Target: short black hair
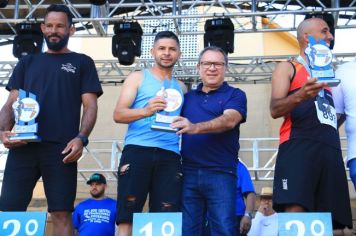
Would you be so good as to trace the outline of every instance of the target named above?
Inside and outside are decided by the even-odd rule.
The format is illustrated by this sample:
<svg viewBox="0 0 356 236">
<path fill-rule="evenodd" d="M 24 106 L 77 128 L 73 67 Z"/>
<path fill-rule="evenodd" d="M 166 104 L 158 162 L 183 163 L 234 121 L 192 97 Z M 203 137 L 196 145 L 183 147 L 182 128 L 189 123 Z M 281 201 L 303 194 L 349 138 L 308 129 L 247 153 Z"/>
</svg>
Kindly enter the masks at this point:
<svg viewBox="0 0 356 236">
<path fill-rule="evenodd" d="M 70 26 L 71 25 L 73 24 L 72 18 L 73 20 L 73 16 L 69 9 L 66 5 L 60 4 L 51 4 L 47 9 L 45 15 L 45 19 L 49 13 L 52 12 L 62 12 L 66 14 Z"/>
<path fill-rule="evenodd" d="M 163 38 L 167 38 L 174 39 L 177 43 L 179 47 L 180 45 L 180 43 L 178 38 L 176 34 L 171 31 L 160 31 L 162 32 L 158 32 L 155 37 L 154 42 L 155 43 L 159 40 Z"/>
</svg>

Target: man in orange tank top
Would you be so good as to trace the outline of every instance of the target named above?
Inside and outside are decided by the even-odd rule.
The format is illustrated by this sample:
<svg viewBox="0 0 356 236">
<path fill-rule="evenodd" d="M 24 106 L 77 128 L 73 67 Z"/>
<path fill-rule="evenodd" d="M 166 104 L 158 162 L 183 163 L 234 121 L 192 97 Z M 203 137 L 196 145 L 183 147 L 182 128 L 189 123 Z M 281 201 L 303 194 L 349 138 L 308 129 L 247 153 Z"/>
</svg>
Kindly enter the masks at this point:
<svg viewBox="0 0 356 236">
<path fill-rule="evenodd" d="M 330 88 L 323 82 L 318 82 L 316 78 L 311 78 L 306 55 L 304 51 L 307 47 L 309 42 L 308 35 L 313 37 L 318 41 L 323 40 L 329 45 L 333 38 L 325 21 L 319 18 L 312 18 L 303 21 L 298 27 L 297 36 L 300 47 L 300 54 L 296 61 L 279 63 L 272 76 L 272 90 L 270 106 L 270 111 L 273 118 L 285 117 L 280 130 L 280 144 L 275 168 L 273 206 L 277 212 L 331 212 L 334 235 L 351 235 L 348 228 L 352 228 L 352 221 L 348 188 L 345 169 L 341 152 L 339 136 L 336 127 L 336 115 Z"/>
</svg>

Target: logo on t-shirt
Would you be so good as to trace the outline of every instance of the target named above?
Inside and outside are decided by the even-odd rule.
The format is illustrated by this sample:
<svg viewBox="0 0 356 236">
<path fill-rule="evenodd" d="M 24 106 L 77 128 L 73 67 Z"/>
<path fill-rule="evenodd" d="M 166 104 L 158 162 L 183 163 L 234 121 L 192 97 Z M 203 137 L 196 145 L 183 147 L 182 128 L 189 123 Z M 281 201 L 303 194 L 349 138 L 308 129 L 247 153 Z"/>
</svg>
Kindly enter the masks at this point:
<svg viewBox="0 0 356 236">
<path fill-rule="evenodd" d="M 84 218 L 85 216 L 84 222 L 97 223 L 110 223 L 110 217 L 111 211 L 107 209 L 88 209 L 84 210 Z"/>
<path fill-rule="evenodd" d="M 282 179 L 282 182 L 283 190 L 288 190 L 288 179 Z"/>
<path fill-rule="evenodd" d="M 61 69 L 67 72 L 70 72 L 75 73 L 76 67 L 75 67 L 70 63 L 65 63 L 67 64 L 62 64 L 62 65 Z"/>
</svg>

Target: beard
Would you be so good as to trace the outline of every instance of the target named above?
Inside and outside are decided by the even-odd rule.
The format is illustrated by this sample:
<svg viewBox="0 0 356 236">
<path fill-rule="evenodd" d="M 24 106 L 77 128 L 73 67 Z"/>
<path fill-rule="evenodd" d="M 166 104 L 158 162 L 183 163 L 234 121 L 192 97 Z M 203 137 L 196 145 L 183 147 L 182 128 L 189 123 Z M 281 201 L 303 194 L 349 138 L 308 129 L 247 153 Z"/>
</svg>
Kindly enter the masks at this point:
<svg viewBox="0 0 356 236">
<path fill-rule="evenodd" d="M 66 36 L 65 34 L 63 38 L 62 38 L 55 34 L 51 35 L 47 37 L 46 36 L 44 37 L 48 48 L 51 50 L 55 51 L 59 51 L 65 47 L 68 43 L 69 39 L 69 32 Z M 52 42 L 50 41 L 50 37 L 53 37 L 53 35 L 61 39 L 57 42 Z"/>
<path fill-rule="evenodd" d="M 105 189 L 104 189 L 100 191 L 99 191 L 95 193 L 94 194 L 91 190 L 90 192 L 91 196 L 95 199 L 96 199 L 100 198 L 104 196 Z"/>
<path fill-rule="evenodd" d="M 161 62 L 159 58 L 155 58 L 155 61 L 157 65 L 161 67 L 161 68 L 170 69 L 174 68 L 175 65 L 177 61 L 178 60 L 174 61 L 173 61 L 169 64 L 165 64 Z"/>
<path fill-rule="evenodd" d="M 171 69 L 175 67 L 173 66 L 176 64 L 171 64 L 165 65 L 161 63 L 157 62 L 157 66 L 158 65 L 163 68 L 167 69 Z"/>
</svg>

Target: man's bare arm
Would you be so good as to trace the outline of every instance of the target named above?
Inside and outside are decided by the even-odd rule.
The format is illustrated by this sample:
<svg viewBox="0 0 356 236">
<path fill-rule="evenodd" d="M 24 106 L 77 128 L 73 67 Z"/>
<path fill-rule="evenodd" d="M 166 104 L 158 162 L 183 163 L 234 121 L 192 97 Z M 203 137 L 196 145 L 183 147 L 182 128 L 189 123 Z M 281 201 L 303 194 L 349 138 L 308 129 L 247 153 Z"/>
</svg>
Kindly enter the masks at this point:
<svg viewBox="0 0 356 236">
<path fill-rule="evenodd" d="M 25 145 L 27 142 L 19 140 L 10 140 L 10 137 L 16 134 L 10 132 L 14 125 L 14 116 L 13 112 L 12 105 L 16 100 L 18 96 L 18 90 L 12 90 L 10 93 L 6 102 L 0 111 L 0 139 L 6 148 L 13 148 L 18 146 Z"/>
<path fill-rule="evenodd" d="M 96 122 L 97 116 L 98 105 L 97 104 L 97 95 L 93 93 L 86 93 L 82 95 L 83 111 L 82 117 L 81 120 L 80 134 L 82 135 L 89 136 Z"/>
<path fill-rule="evenodd" d="M 216 118 L 209 121 L 201 122 L 193 124 L 187 118 L 181 117 L 177 117 L 174 121 L 171 126 L 173 128 L 177 128 L 180 130 L 176 133 L 179 134 L 186 133 L 191 134 L 214 133 L 220 133 L 232 129 L 239 123 L 243 120 L 242 116 L 237 110 L 231 109 L 226 109 L 222 115 Z"/>
<path fill-rule="evenodd" d="M 13 104 L 16 100 L 18 96 L 18 90 L 12 90 L 9 95 L 7 100 L 0 111 L 0 131 L 10 131 L 12 128 L 14 124 L 14 116 L 12 106 Z"/>
<path fill-rule="evenodd" d="M 246 194 L 246 199 L 245 204 L 246 202 L 246 207 L 245 212 L 250 212 L 250 213 L 254 212 L 256 199 L 255 194 L 254 192 L 250 192 Z M 249 217 L 243 216 L 240 222 L 239 228 L 240 230 L 240 234 L 246 234 L 249 232 L 251 225 L 251 221 L 253 220 Z"/>
<path fill-rule="evenodd" d="M 316 96 L 321 89 L 327 85 L 324 83 L 316 83 L 317 79 L 316 78 L 312 78 L 307 81 L 303 87 L 302 87 L 296 92 L 294 94 L 288 95 L 290 85 L 293 74 L 293 68 L 291 64 L 287 62 L 280 62 L 277 66 L 272 75 L 272 91 L 270 105 L 270 110 L 272 118 L 277 118 L 282 117 L 288 114 L 298 105 L 302 102 L 306 100 L 310 99 Z"/>
<path fill-rule="evenodd" d="M 81 95 L 83 107 L 83 112 L 81 121 L 81 125 L 79 134 L 88 137 L 90 134 L 96 122 L 97 114 L 97 95 L 93 93 L 86 93 Z M 70 140 L 65 148 L 62 152 L 63 154 L 67 154 L 63 160 L 64 163 L 68 163 L 76 161 L 81 157 L 83 150 L 83 144 L 80 138 L 74 137 L 71 141 Z"/>
<path fill-rule="evenodd" d="M 134 109 L 130 107 L 134 103 L 137 93 L 139 87 L 143 77 L 142 71 L 139 72 L 134 72 L 129 75 L 125 80 L 121 89 L 120 95 L 118 100 L 114 111 L 113 118 L 116 123 L 129 123 L 137 120 L 142 118 L 152 116 L 156 112 L 165 109 L 166 105 L 166 101 L 161 97 L 156 97 L 152 98 L 144 108 L 138 108 Z"/>
</svg>

